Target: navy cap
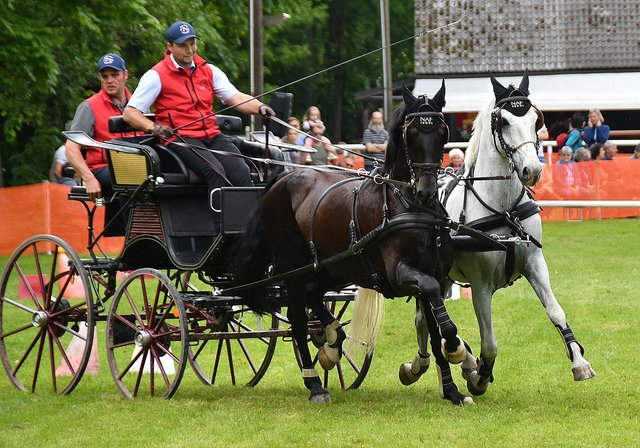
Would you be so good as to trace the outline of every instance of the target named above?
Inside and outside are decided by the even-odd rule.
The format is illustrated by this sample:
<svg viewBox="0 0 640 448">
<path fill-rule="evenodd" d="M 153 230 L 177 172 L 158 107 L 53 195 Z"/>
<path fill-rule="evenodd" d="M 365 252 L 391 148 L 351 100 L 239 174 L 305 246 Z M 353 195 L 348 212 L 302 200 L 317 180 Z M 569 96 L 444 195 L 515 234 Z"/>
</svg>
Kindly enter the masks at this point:
<svg viewBox="0 0 640 448">
<path fill-rule="evenodd" d="M 98 60 L 97 65 L 98 71 L 101 71 L 106 68 L 111 68 L 120 71 L 126 70 L 125 61 L 118 55 L 114 53 L 107 53 Z"/>
<path fill-rule="evenodd" d="M 169 26 L 166 32 L 166 36 L 167 42 L 184 43 L 188 38 L 197 38 L 194 28 L 189 23 L 182 21 L 178 21 Z"/>
</svg>

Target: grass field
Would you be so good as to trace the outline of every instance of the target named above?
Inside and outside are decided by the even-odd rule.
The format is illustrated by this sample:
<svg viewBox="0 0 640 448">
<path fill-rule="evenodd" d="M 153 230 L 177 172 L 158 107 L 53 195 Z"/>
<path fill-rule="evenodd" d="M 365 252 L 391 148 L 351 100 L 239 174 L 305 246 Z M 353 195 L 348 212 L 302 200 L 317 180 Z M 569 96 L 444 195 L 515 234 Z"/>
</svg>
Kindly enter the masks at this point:
<svg viewBox="0 0 640 448">
<path fill-rule="evenodd" d="M 544 246 L 554 290 L 597 375 L 594 379 L 575 384 L 561 339 L 526 281 L 522 280 L 495 295 L 493 315 L 500 351 L 494 372 L 496 380 L 485 396 L 475 398 L 476 405 L 458 408 L 440 399 L 434 366 L 419 382 L 407 388 L 401 385 L 396 374 L 401 363 L 412 359 L 416 349 L 412 304 L 400 299 L 386 302 L 386 320 L 369 374 L 359 390 L 344 392 L 333 386 L 331 405 L 310 405 L 293 356 L 290 342 L 280 341 L 269 371 L 257 388 L 203 386 L 188 367 L 179 389 L 171 400 L 155 399 L 124 400 L 117 392 L 107 365 L 104 348 L 100 350 L 100 373 L 96 376 L 85 376 L 70 396 L 57 396 L 45 391 L 29 394 L 16 391 L 0 370 L 0 447 L 44 446 L 49 447 L 107 446 L 206 447 L 262 447 L 307 446 L 341 447 L 540 446 L 640 446 L 640 366 L 633 352 L 640 343 L 640 219 L 545 224 Z M 461 335 L 478 351 L 480 341 L 470 301 L 460 300 L 446 303 Z M 456 366 L 453 375 L 462 391 L 467 391 Z M 105 331 L 99 330 L 101 344 Z M 3 269 L 6 258 L 0 258 Z"/>
</svg>

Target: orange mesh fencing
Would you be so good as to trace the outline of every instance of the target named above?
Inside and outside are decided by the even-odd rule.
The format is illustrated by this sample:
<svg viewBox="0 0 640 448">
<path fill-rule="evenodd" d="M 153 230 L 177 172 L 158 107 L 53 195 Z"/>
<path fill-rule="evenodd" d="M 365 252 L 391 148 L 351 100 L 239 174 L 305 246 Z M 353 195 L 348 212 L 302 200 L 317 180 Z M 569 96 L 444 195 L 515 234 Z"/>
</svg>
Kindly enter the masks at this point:
<svg viewBox="0 0 640 448">
<path fill-rule="evenodd" d="M 640 160 L 630 160 L 626 158 L 616 158 L 611 161 L 592 161 L 558 165 L 545 165 L 541 181 L 534 188 L 536 200 L 640 200 L 640 180 L 637 176 L 640 172 Z M 555 221 L 579 219 L 591 219 L 633 217 L 640 216 L 640 208 L 554 208 L 546 208 L 542 213 L 543 219 L 547 221 Z"/>
<path fill-rule="evenodd" d="M 88 237 L 87 227 L 88 223 L 87 214 L 82 204 L 77 201 L 68 200 L 67 196 L 70 186 L 48 183 L 30 185 L 6 188 L 0 188 L 0 255 L 10 255 L 20 243 L 29 237 L 39 234 L 50 234 L 58 236 L 67 242 L 79 253 L 87 253 Z M 100 239 L 100 246 L 108 253 L 118 253 L 122 250 L 124 238 L 120 237 L 110 237 Z M 99 206 L 94 218 L 94 226 L 96 235 L 102 231 L 104 222 L 104 208 Z"/>
</svg>

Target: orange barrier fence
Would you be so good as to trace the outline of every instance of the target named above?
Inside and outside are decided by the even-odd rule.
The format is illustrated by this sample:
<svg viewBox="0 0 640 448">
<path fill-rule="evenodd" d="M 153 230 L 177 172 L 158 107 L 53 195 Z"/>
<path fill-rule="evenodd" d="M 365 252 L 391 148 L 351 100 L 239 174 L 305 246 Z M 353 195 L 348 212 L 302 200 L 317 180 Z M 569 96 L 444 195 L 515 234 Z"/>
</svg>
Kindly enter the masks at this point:
<svg viewBox="0 0 640 448">
<path fill-rule="evenodd" d="M 88 238 L 87 227 L 87 213 L 80 202 L 68 200 L 67 197 L 70 187 L 62 185 L 49 183 L 38 184 L 6 188 L 0 188 L 0 255 L 10 255 L 20 243 L 29 237 L 38 234 L 52 234 L 60 237 L 70 244 L 78 253 L 87 253 Z M 107 253 L 119 253 L 123 245 L 123 237 L 101 238 L 100 245 Z M 100 207 L 97 211 L 94 220 L 96 234 L 103 230 L 104 218 L 104 208 Z"/>
<path fill-rule="evenodd" d="M 583 162 L 560 165 L 545 165 L 542 178 L 538 185 L 534 188 L 536 200 L 586 200 L 591 201 L 640 200 L 640 160 L 630 160 L 626 158 L 617 158 L 611 161 L 595 161 Z M 547 208 L 542 213 L 543 220 L 550 221 L 629 217 L 640 217 L 640 208 Z"/>
<path fill-rule="evenodd" d="M 68 186 L 48 183 L 38 184 L 0 189 L 0 255 L 10 255 L 22 241 L 35 234 L 52 234 L 61 237 L 80 253 L 87 253 L 88 236 L 87 231 L 87 213 L 80 202 L 67 200 Z M 640 200 L 640 160 L 619 159 L 611 161 L 594 161 L 560 165 L 545 165 L 542 179 L 534 189 L 536 200 Z M 545 221 L 558 221 L 580 219 L 592 219 L 640 216 L 640 208 L 554 208 L 543 209 L 542 216 Z M 100 245 L 107 253 L 119 253 L 123 245 L 123 237 L 101 239 Z M 94 221 L 96 235 L 103 229 L 104 209 L 98 208 Z"/>
</svg>

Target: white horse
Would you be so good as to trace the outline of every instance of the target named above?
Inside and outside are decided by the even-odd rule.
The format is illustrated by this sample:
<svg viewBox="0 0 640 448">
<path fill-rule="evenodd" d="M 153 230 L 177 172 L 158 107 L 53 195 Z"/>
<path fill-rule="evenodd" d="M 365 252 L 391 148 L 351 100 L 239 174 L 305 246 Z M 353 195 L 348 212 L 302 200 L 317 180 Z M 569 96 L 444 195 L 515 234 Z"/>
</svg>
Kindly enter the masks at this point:
<svg viewBox="0 0 640 448">
<path fill-rule="evenodd" d="M 493 380 L 492 372 L 498 349 L 492 325 L 492 298 L 495 291 L 511 284 L 522 275 L 529 281 L 551 320 L 562 336 L 572 367 L 574 380 L 579 381 L 594 378 L 595 372 L 583 356 L 584 349 L 577 341 L 551 288 L 548 269 L 542 250 L 542 228 L 539 208 L 526 191 L 525 187 L 536 185 L 544 168 L 537 157 L 537 130 L 544 124 L 542 113 L 529 101 L 528 76 L 526 71 L 518 89 L 513 86 L 504 87 L 491 75 L 495 99 L 475 118 L 472 136 L 467 150 L 464 174 L 441 188 L 441 198 L 451 218 L 496 236 L 507 245 L 507 251 L 486 251 L 461 239 L 460 247 L 455 252 L 455 260 L 449 275 L 451 281 L 443 287 L 448 294 L 453 281 L 470 284 L 473 295 L 473 303 L 480 330 L 481 352 L 478 359 L 469 354 L 461 366 L 470 392 L 475 395 L 482 395 Z M 429 367 L 427 320 L 422 309 L 418 307 L 416 321 L 419 350 L 413 362 L 403 364 L 400 369 L 400 378 L 403 384 L 413 384 Z"/>
</svg>

